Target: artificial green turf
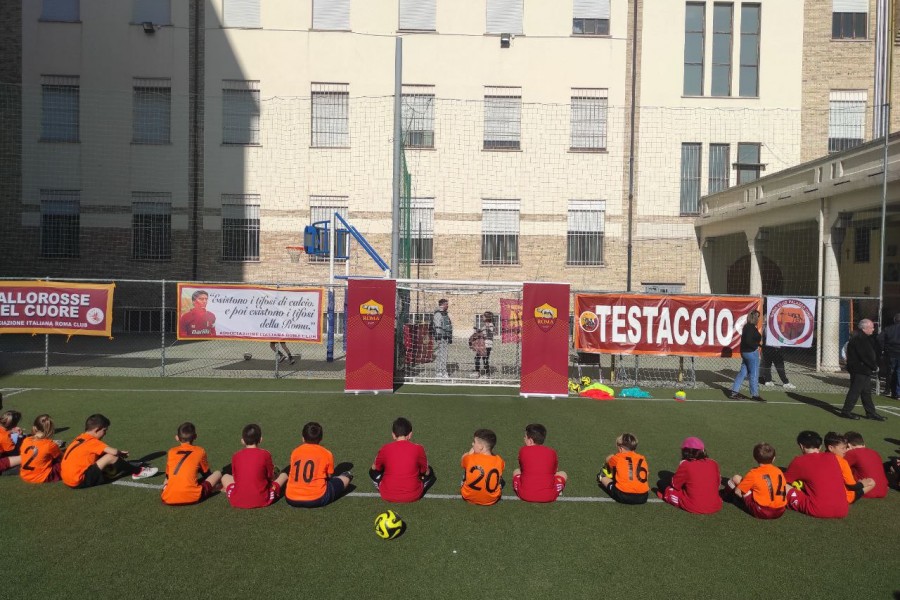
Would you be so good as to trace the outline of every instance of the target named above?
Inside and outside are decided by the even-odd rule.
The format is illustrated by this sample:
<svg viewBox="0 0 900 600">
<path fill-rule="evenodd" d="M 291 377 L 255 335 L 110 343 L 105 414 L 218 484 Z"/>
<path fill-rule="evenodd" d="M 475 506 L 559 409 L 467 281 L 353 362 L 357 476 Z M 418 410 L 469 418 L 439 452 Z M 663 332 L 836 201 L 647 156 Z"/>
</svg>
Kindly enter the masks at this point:
<svg viewBox="0 0 900 600">
<path fill-rule="evenodd" d="M 163 597 L 376 598 L 518 598 L 542 595 L 569 598 L 625 597 L 632 598 L 889 598 L 900 586 L 897 519 L 900 494 L 893 490 L 885 500 L 862 500 L 843 521 L 818 520 L 792 513 L 774 522 L 757 521 L 728 504 L 716 515 L 698 517 L 658 503 L 639 507 L 575 502 L 535 505 L 509 500 L 488 508 L 440 498 L 394 507 L 409 524 L 403 537 L 384 543 L 373 534 L 373 517 L 390 505 L 378 499 L 351 495 L 324 509 L 300 510 L 283 504 L 255 511 L 232 510 L 221 495 L 195 507 L 163 507 L 156 491 L 115 485 L 75 492 L 59 484 L 32 487 L 13 477 L 0 477 L 0 525 L 5 541 L 0 550 L 7 588 L 32 597 L 155 598 Z M 88 414 L 101 411 L 113 420 L 106 442 L 138 455 L 168 450 L 178 423 L 192 419 L 214 466 L 225 464 L 239 447 L 240 428 L 249 421 L 261 423 L 265 446 L 280 465 L 286 462 L 304 422 L 317 419 L 325 427 L 325 443 L 339 461 L 353 461 L 360 492 L 372 492 L 365 473 L 380 445 L 390 439 L 390 421 L 402 414 L 414 423 L 414 440 L 424 444 L 439 478 L 432 493 L 453 494 L 458 491 L 460 455 L 467 450 L 476 427 L 494 428 L 510 480 L 525 423 L 539 420 L 549 428 L 548 443 L 559 451 L 561 468 L 571 474 L 565 497 L 603 497 L 593 479 L 618 434 L 627 430 L 637 434 L 653 475 L 677 467 L 679 442 L 687 435 L 700 435 L 725 476 L 750 469 L 752 444 L 765 439 L 776 446 L 783 466 L 797 453 L 794 438 L 800 429 L 861 431 L 870 446 L 885 455 L 897 452 L 895 417 L 884 423 L 843 421 L 816 407 L 770 392 L 768 404 L 698 401 L 723 399 L 720 391 L 689 391 L 689 402 L 626 400 L 617 401 L 522 399 L 511 389 L 403 387 L 394 395 L 344 395 L 339 382 L 313 381 L 12 377 L 0 381 L 2 388 L 30 388 L 5 399 L 5 406 L 23 411 L 25 423 L 41 412 L 49 412 L 63 431 L 57 437 L 73 439 Z M 828 403 L 840 403 L 837 396 L 815 396 Z M 160 475 L 146 483 L 163 483 Z M 898 406 L 880 397 L 877 403 Z"/>
</svg>

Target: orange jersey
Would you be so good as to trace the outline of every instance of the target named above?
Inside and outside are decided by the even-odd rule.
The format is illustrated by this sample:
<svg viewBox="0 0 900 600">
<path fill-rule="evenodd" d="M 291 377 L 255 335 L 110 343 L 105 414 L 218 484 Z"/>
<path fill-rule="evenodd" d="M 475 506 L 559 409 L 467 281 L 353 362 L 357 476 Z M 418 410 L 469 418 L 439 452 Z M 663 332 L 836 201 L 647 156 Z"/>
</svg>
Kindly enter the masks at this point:
<svg viewBox="0 0 900 600">
<path fill-rule="evenodd" d="M 845 486 L 847 489 L 846 494 L 848 503 L 853 503 L 856 498 L 856 494 L 855 489 L 849 489 L 855 487 L 857 483 L 853 475 L 849 463 L 842 456 L 835 455 L 838 460 L 843 478 Z"/>
<path fill-rule="evenodd" d="M 24 440 L 21 449 L 21 457 L 22 463 L 19 474 L 22 480 L 31 483 L 44 483 L 51 474 L 54 464 L 60 461 L 62 453 L 58 445 L 49 439 L 30 436 Z"/>
<path fill-rule="evenodd" d="M 291 454 L 291 468 L 286 487 L 285 498 L 294 501 L 308 501 L 320 499 L 325 493 L 327 480 L 334 472 L 334 461 L 332 453 L 319 444 L 305 443 L 297 447 Z"/>
<path fill-rule="evenodd" d="M 758 506 L 776 509 L 780 509 L 786 506 L 786 480 L 782 471 L 776 466 L 769 464 L 762 464 L 748 472 L 741 481 L 737 488 L 744 494 L 751 492 L 754 500 Z"/>
<path fill-rule="evenodd" d="M 15 445 L 12 441 L 9 431 L 2 427 L 0 427 L 0 455 L 2 455 L 15 451 Z"/>
<path fill-rule="evenodd" d="M 206 451 L 201 447 L 187 443 L 183 443 L 167 451 L 166 481 L 161 496 L 163 503 L 172 505 L 196 503 L 201 497 L 201 487 L 198 481 L 198 476 L 210 471 Z"/>
<path fill-rule="evenodd" d="M 635 494 L 643 494 L 649 491 L 648 479 L 649 475 L 647 460 L 643 455 L 632 451 L 618 453 L 612 456 L 608 463 L 609 468 L 613 473 L 613 478 L 616 488 L 624 493 Z"/>
<path fill-rule="evenodd" d="M 63 457 L 61 467 L 61 476 L 64 483 L 70 487 L 76 487 L 81 484 L 85 473 L 90 466 L 94 464 L 103 453 L 107 445 L 101 440 L 87 433 L 83 433 L 74 439 L 69 445 Z"/>
<path fill-rule="evenodd" d="M 461 466 L 464 471 L 464 477 L 461 487 L 461 494 L 463 499 L 473 504 L 486 506 L 495 504 L 500 498 L 502 493 L 501 478 L 506 464 L 499 455 L 473 454 L 465 454 L 461 460 Z"/>
</svg>

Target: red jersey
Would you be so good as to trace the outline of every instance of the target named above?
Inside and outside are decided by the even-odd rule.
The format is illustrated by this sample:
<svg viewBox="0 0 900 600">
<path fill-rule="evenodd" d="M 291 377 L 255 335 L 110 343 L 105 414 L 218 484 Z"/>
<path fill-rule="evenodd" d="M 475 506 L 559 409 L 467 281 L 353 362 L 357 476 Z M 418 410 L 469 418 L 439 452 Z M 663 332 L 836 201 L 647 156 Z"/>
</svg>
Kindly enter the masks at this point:
<svg viewBox="0 0 900 600">
<path fill-rule="evenodd" d="M 502 490 L 500 482 L 506 464 L 500 456 L 473 453 L 464 455 L 460 461 L 464 472 L 464 478 L 461 488 L 461 495 L 463 499 L 473 504 L 486 506 L 495 504 L 501 498 Z"/>
<path fill-rule="evenodd" d="M 64 483 L 70 487 L 76 487 L 80 485 L 88 468 L 95 463 L 104 452 L 107 446 L 103 441 L 87 433 L 82 433 L 70 443 L 63 457 L 61 465 L 61 476 Z"/>
<path fill-rule="evenodd" d="M 719 511 L 722 506 L 722 501 L 719 495 L 720 481 L 720 472 L 718 464 L 712 459 L 707 458 L 698 460 L 683 460 L 677 469 L 672 481 L 672 487 L 681 494 L 681 507 L 688 512 L 699 514 L 711 514 Z"/>
<path fill-rule="evenodd" d="M 875 450 L 865 447 L 848 450 L 844 457 L 850 466 L 852 473 L 856 479 L 871 478 L 875 481 L 875 486 L 863 497 L 870 498 L 882 498 L 887 496 L 888 484 L 883 465 L 882 457 Z"/>
<path fill-rule="evenodd" d="M 384 445 L 379 451 L 374 462 L 375 470 L 384 472 L 378 488 L 383 499 L 390 502 L 412 502 L 418 500 L 423 495 L 423 483 L 420 477 L 428 472 L 428 464 L 424 447 L 407 440 L 399 440 Z"/>
<path fill-rule="evenodd" d="M 535 444 L 530 446 L 524 446 L 520 448 L 518 459 L 521 475 L 518 491 L 518 495 L 522 500 L 530 502 L 553 502 L 558 498 L 558 494 L 555 474 L 558 470 L 558 456 L 554 449 L 541 445 Z"/>
<path fill-rule="evenodd" d="M 291 453 L 291 468 L 286 487 L 285 498 L 294 501 L 312 501 L 323 497 L 326 491 L 326 481 L 334 472 L 334 460 L 331 452 L 319 444 L 303 443 Z"/>
<path fill-rule="evenodd" d="M 22 463 L 19 474 L 22 480 L 31 483 L 43 483 L 49 478 L 53 470 L 54 465 L 59 463 L 62 455 L 60 448 L 53 440 L 28 436 L 21 446 L 21 455 Z"/>
<path fill-rule="evenodd" d="M 613 478 L 616 488 L 624 493 L 633 494 L 643 494 L 649 491 L 648 479 L 649 475 L 646 458 L 642 455 L 632 451 L 618 453 L 612 456 L 608 462 L 608 466 L 613 473 Z"/>
<path fill-rule="evenodd" d="M 826 518 L 842 518 L 848 515 L 849 510 L 844 479 L 836 456 L 830 453 L 815 452 L 798 456 L 792 460 L 785 475 L 788 482 L 803 481 L 804 485 L 801 492 L 808 497 L 808 514 L 815 517 Z"/>
<path fill-rule="evenodd" d="M 737 487 L 742 493 L 752 492 L 752 496 L 757 505 L 767 508 L 776 509 L 782 509 L 787 505 L 786 494 L 786 483 L 783 471 L 771 464 L 762 464 L 748 472 Z"/>
<path fill-rule="evenodd" d="M 166 480 L 161 496 L 163 502 L 170 505 L 191 504 L 197 502 L 201 499 L 202 489 L 197 477 L 210 471 L 206 452 L 203 448 L 189 443 L 182 443 L 168 451 L 166 471 Z"/>
<path fill-rule="evenodd" d="M 179 320 L 179 327 L 182 337 L 215 337 L 216 333 L 215 324 L 216 318 L 214 314 L 204 309 L 196 308 L 192 308 L 191 310 L 183 314 Z"/>
<path fill-rule="evenodd" d="M 232 471 L 234 479 L 234 486 L 229 497 L 230 504 L 237 508 L 255 508 L 268 506 L 270 502 L 270 489 L 274 476 L 274 464 L 270 453 L 266 450 L 259 448 L 245 448 L 232 455 Z"/>
</svg>

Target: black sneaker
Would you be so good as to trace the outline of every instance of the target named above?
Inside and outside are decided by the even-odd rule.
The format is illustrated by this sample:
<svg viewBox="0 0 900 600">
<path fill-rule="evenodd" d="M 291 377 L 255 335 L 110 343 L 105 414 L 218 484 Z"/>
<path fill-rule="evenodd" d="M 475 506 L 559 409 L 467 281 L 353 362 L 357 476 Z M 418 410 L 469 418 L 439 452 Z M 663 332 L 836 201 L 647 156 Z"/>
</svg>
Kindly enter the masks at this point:
<svg viewBox="0 0 900 600">
<path fill-rule="evenodd" d="M 728 398 L 733 400 L 737 400 L 742 399 L 742 395 L 740 393 L 731 391 L 733 392 L 729 392 Z"/>
<path fill-rule="evenodd" d="M 867 414 L 865 418 L 871 420 L 882 422 L 888 420 L 883 416 L 877 413 L 872 413 L 874 414 Z"/>
<path fill-rule="evenodd" d="M 858 415 L 851 412 L 840 411 L 839 414 L 840 417 L 852 420 L 859 420 L 861 417 Z"/>
<path fill-rule="evenodd" d="M 289 359 L 289 364 L 294 365 L 296 361 L 295 358 L 296 357 L 290 356 Z"/>
<path fill-rule="evenodd" d="M 766 400 L 760 396 L 757 395 L 752 397 L 752 400 L 758 402 L 762 402 L 762 403 L 766 402 Z"/>
</svg>

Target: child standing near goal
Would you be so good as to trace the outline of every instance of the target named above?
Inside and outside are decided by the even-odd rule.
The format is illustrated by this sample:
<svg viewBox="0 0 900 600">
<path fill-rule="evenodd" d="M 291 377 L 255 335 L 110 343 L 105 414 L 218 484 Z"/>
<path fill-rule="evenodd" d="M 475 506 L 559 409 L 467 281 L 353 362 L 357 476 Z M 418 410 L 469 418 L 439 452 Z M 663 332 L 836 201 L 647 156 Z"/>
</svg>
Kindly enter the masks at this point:
<svg viewBox="0 0 900 600">
<path fill-rule="evenodd" d="M 304 425 L 302 432 L 303 443 L 292 451 L 285 495 L 287 504 L 296 507 L 315 508 L 324 506 L 336 500 L 343 495 L 353 476 L 349 471 L 334 477 L 334 455 L 320 444 L 323 438 L 323 428 L 318 422 L 310 422 Z"/>
<path fill-rule="evenodd" d="M 728 488 L 734 492 L 734 498 L 753 516 L 760 519 L 776 519 L 782 516 L 786 509 L 787 501 L 786 482 L 783 472 L 773 464 L 776 453 L 774 447 L 767 443 L 758 443 L 753 450 L 753 456 L 759 465 L 755 468 L 750 470 L 745 476 L 735 475 L 728 481 Z"/>
<path fill-rule="evenodd" d="M 624 433 L 616 439 L 617 453 L 607 457 L 604 467 L 597 476 L 598 483 L 609 495 L 614 501 L 625 504 L 637 505 L 646 503 L 649 493 L 648 479 L 649 475 L 646 457 L 636 452 L 638 441 L 632 433 Z"/>
<path fill-rule="evenodd" d="M 519 468 L 515 469 L 513 475 L 513 488 L 520 499 L 527 502 L 543 503 L 554 502 L 563 491 L 567 481 L 567 476 L 566 472 L 558 470 L 558 457 L 555 450 L 544 445 L 547 433 L 546 429 L 542 424 L 535 423 L 525 426 L 524 445 L 520 450 L 518 456 Z"/>
<path fill-rule="evenodd" d="M 55 426 L 49 414 L 42 414 L 35 418 L 32 429 L 32 435 L 26 438 L 21 447 L 22 455 L 24 462 L 19 473 L 21 480 L 34 484 L 55 482 L 60 480 L 60 464 L 62 456 L 61 443 L 52 439 L 55 432 Z"/>
<path fill-rule="evenodd" d="M 707 456 L 704 443 L 698 437 L 687 437 L 682 444 L 682 459 L 674 475 L 671 484 L 666 487 L 664 492 L 657 492 L 658 497 L 666 502 L 691 513 L 700 514 L 710 514 L 718 512 L 722 506 L 722 500 L 719 494 L 720 480 L 720 472 L 718 464 Z"/>
<path fill-rule="evenodd" d="M 162 502 L 169 505 L 184 505 L 195 504 L 209 497 L 218 489 L 223 474 L 219 471 L 210 472 L 206 451 L 202 447 L 195 445 L 197 434 L 195 424 L 186 421 L 178 427 L 175 439 L 180 444 L 168 451 L 166 471 L 166 481 L 161 494 Z"/>
<path fill-rule="evenodd" d="M 277 500 L 288 478 L 287 473 L 282 473 L 275 477 L 274 466 L 271 454 L 266 450 L 258 447 L 262 440 L 261 427 L 256 424 L 248 424 L 243 428 L 241 439 L 244 448 L 232 456 L 232 474 L 224 474 L 221 481 L 227 497 L 232 507 L 249 509 L 267 507 Z"/>
<path fill-rule="evenodd" d="M 462 456 L 461 463 L 463 470 L 463 479 L 461 483 L 461 497 L 469 503 L 485 506 L 493 505 L 501 499 L 502 488 L 505 484 L 502 477 L 505 467 L 505 463 L 501 457 L 493 453 L 497 438 L 495 433 L 488 429 L 479 429 L 474 432 L 471 449 Z"/>
</svg>

